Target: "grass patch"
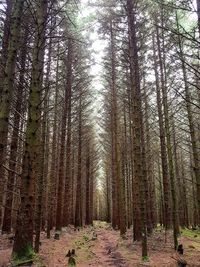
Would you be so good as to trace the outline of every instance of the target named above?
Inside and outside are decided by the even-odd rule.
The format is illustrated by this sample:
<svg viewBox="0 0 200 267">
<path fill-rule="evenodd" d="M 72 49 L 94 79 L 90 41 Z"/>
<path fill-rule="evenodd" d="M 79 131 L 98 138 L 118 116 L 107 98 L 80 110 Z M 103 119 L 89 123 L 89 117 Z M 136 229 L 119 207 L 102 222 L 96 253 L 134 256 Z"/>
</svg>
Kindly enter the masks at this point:
<svg viewBox="0 0 200 267">
<path fill-rule="evenodd" d="M 87 242 L 89 241 L 89 237 L 85 235 L 83 235 L 83 239 L 86 243 Z"/>
<path fill-rule="evenodd" d="M 73 246 L 76 248 L 77 252 L 77 256 L 78 256 L 77 260 L 82 260 L 84 262 L 93 258 L 93 256 L 90 250 L 91 245 L 90 244 L 90 240 L 89 236 L 85 232 L 75 240 L 74 239 Z"/>
<path fill-rule="evenodd" d="M 143 262 L 148 262 L 149 261 L 149 257 L 147 256 L 143 256 L 142 259 Z"/>
<path fill-rule="evenodd" d="M 104 228 L 108 226 L 109 224 L 107 222 L 103 221 L 94 221 L 93 224 L 95 228 Z"/>
<path fill-rule="evenodd" d="M 72 257 L 70 257 L 68 261 L 68 266 L 71 267 L 76 266 L 76 262 L 74 258 Z"/>
<path fill-rule="evenodd" d="M 190 229 L 186 228 L 182 228 L 181 231 L 181 235 L 184 236 L 192 238 L 200 239 L 200 231 L 199 229 L 195 230 Z"/>
<path fill-rule="evenodd" d="M 11 260 L 11 262 L 12 266 L 19 266 L 19 265 L 33 262 L 36 257 L 36 255 L 31 245 L 27 245 L 21 252 L 17 254 L 18 253 L 13 253 Z"/>
</svg>

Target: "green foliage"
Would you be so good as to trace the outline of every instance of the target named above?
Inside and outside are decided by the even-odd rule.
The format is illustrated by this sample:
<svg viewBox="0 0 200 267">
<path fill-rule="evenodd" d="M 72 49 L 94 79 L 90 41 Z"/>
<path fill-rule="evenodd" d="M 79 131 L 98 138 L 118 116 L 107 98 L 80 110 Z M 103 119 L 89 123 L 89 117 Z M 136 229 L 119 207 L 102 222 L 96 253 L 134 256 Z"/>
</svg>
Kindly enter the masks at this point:
<svg viewBox="0 0 200 267">
<path fill-rule="evenodd" d="M 87 242 L 89 241 L 89 237 L 85 235 L 83 235 L 83 239 L 86 243 Z"/>
<path fill-rule="evenodd" d="M 18 265 L 32 262 L 35 258 L 36 255 L 31 245 L 30 244 L 28 245 L 22 250 L 21 251 L 21 252 L 17 254 L 18 253 L 13 253 L 11 261 L 13 267 L 14 266 L 18 266 Z"/>
<path fill-rule="evenodd" d="M 76 262 L 74 258 L 72 257 L 70 257 L 68 261 L 68 266 L 71 267 L 76 266 Z"/>
<path fill-rule="evenodd" d="M 143 256 L 142 259 L 143 262 L 148 262 L 149 260 L 148 256 Z"/>
<path fill-rule="evenodd" d="M 198 229 L 194 230 L 186 228 L 182 228 L 181 231 L 181 235 L 184 236 L 194 238 L 194 237 L 198 239 L 200 239 L 200 230 Z"/>
<path fill-rule="evenodd" d="M 75 241 L 75 246 L 76 244 L 77 249 L 80 249 L 85 246 L 85 244 L 89 242 L 89 237 L 87 235 L 83 235 L 82 238 Z"/>
</svg>

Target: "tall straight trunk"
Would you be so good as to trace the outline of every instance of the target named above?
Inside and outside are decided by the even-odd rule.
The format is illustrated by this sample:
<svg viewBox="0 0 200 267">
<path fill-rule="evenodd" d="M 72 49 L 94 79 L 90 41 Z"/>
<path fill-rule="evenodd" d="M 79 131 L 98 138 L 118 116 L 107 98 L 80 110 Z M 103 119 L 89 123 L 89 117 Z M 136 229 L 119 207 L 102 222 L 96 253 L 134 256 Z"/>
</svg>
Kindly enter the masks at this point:
<svg viewBox="0 0 200 267">
<path fill-rule="evenodd" d="M 5 76 L 4 69 L 5 64 L 6 64 L 8 48 L 9 44 L 10 30 L 10 23 L 12 11 L 13 1 L 11 0 L 7 0 L 6 3 L 7 4 L 5 18 L 3 31 L 2 44 L 1 54 L 0 61 L 0 96 L 1 96 L 3 88 L 4 87 L 2 87 Z"/>
<path fill-rule="evenodd" d="M 123 177 L 121 173 L 120 151 L 119 132 L 119 124 L 118 113 L 116 85 L 116 68 L 115 39 L 113 26 L 113 22 L 111 20 L 110 22 L 110 38 L 111 60 L 111 84 L 112 106 L 112 111 L 111 109 L 113 122 L 112 121 L 113 140 L 113 144 L 114 148 L 113 151 L 114 155 L 113 168 L 115 168 L 115 175 L 114 179 L 116 179 L 116 185 L 118 200 L 118 212 L 117 216 L 119 217 L 119 224 L 118 226 L 120 230 L 120 234 L 123 236 L 124 235 L 126 231 L 125 214 L 125 205 L 124 184 Z"/>
<path fill-rule="evenodd" d="M 150 134 L 149 114 L 150 107 L 149 106 L 148 102 L 148 98 L 146 90 L 146 85 L 144 80 L 144 88 L 143 86 L 144 94 L 145 113 L 146 139 L 146 151 L 148 159 L 147 166 L 148 186 L 147 205 L 147 231 L 151 234 L 155 225 L 155 202 L 156 198 L 155 189 L 155 183 L 153 173 L 153 163 L 151 159 L 152 157 Z"/>
<path fill-rule="evenodd" d="M 35 184 L 37 172 L 40 144 L 40 123 L 41 113 L 40 111 L 42 91 L 44 58 L 45 42 L 45 36 L 47 13 L 47 1 L 36 1 L 36 8 L 37 28 L 33 52 L 31 81 L 29 99 L 29 106 L 27 124 L 25 139 L 25 149 L 23 159 L 21 179 L 22 179 L 21 198 L 21 206 L 18 215 L 13 250 L 13 254 L 23 258 L 28 256 L 27 253 L 33 247 L 33 228 L 34 218 L 35 196 Z"/>
<path fill-rule="evenodd" d="M 114 144 L 114 134 L 112 130 L 111 135 L 111 165 L 112 171 L 111 169 L 112 175 L 112 225 L 113 229 L 116 229 L 119 224 L 118 209 L 118 203 L 117 190 L 116 173 L 115 165 L 116 159 L 115 161 Z M 111 118 L 112 122 L 112 126 L 110 127 L 114 128 L 113 123 L 113 113 Z"/>
<path fill-rule="evenodd" d="M 44 146 L 43 153 L 43 168 L 42 172 L 43 178 L 44 191 L 42 193 L 42 219 L 41 217 L 42 223 L 41 227 L 44 231 L 45 228 L 48 214 L 47 213 L 48 208 L 49 176 L 49 147 L 50 135 L 49 114 L 48 110 L 49 112 L 50 92 L 51 88 L 50 83 L 51 68 L 52 60 L 52 33 L 53 21 L 52 14 L 50 14 L 51 18 L 50 25 L 50 37 L 48 45 L 48 54 L 47 67 L 45 75 L 45 79 L 44 88 L 45 86 L 44 95 L 44 105 L 43 109 L 42 128 L 42 146 Z"/>
<path fill-rule="evenodd" d="M 189 227 L 189 222 L 188 209 L 188 205 L 187 188 L 186 190 L 187 186 L 186 180 L 185 167 L 183 155 L 183 151 L 181 149 L 181 169 L 182 185 L 182 194 L 181 199 L 183 203 L 183 226 Z M 193 191 L 193 194 L 195 197 L 194 193 Z M 193 185 L 192 186 L 193 188 Z"/>
<path fill-rule="evenodd" d="M 89 189 L 90 187 L 89 192 L 90 196 L 89 197 L 89 205 L 90 213 L 89 224 L 92 225 L 93 225 L 93 199 L 94 183 L 94 176 L 92 171 L 90 175 L 90 178 Z"/>
<path fill-rule="evenodd" d="M 191 220 L 189 221 L 192 221 L 192 225 L 196 227 L 198 224 L 198 205 L 197 201 L 196 186 L 194 171 L 193 166 L 193 162 L 192 153 L 190 152 L 190 174 L 192 187 L 192 215 L 191 213 L 189 214 L 188 215 Z M 192 150 L 191 145 L 189 147 L 190 151 L 191 151 Z M 182 153 L 182 160 L 183 158 L 183 151 Z M 189 210 L 188 211 L 189 213 Z"/>
<path fill-rule="evenodd" d="M 200 36 L 200 1 L 198 0 L 196 0 L 197 4 L 197 12 L 198 20 L 198 24 L 199 38 Z"/>
<path fill-rule="evenodd" d="M 172 213 L 173 229 L 174 245 L 174 249 L 176 250 L 178 246 L 178 236 L 179 230 L 177 216 L 177 207 L 176 192 L 175 183 L 174 170 L 174 166 L 172 148 L 171 139 L 170 128 L 168 104 L 168 98 L 166 84 L 166 77 L 165 56 L 165 46 L 163 32 L 162 33 L 162 41 L 163 47 L 161 48 L 158 25 L 156 28 L 157 44 L 158 52 L 159 64 L 160 72 L 161 86 L 163 98 L 163 105 L 164 115 L 165 129 L 166 135 L 167 151 L 168 159 L 169 173 L 172 201 Z M 163 18 L 162 16 L 162 20 L 163 22 Z M 163 51 L 163 56 L 162 54 Z"/>
<path fill-rule="evenodd" d="M 118 226 L 119 228 L 119 215 L 118 217 L 119 209 L 119 201 L 117 191 L 118 193 L 117 186 L 116 166 L 116 162 L 115 145 L 116 147 L 115 140 L 114 127 L 115 127 L 114 123 L 113 104 L 111 104 L 111 190 L 112 204 L 111 208 L 112 214 L 112 225 L 113 229 L 117 229 Z M 113 100 L 112 101 L 113 103 Z"/>
<path fill-rule="evenodd" d="M 193 113 L 192 107 L 191 102 L 192 104 L 190 90 L 188 80 L 186 67 L 184 55 L 180 35 L 178 35 L 179 55 L 181 61 L 182 67 L 183 80 L 184 82 L 185 96 L 187 115 L 189 124 L 190 136 L 191 140 L 192 152 L 194 164 L 194 173 L 196 181 L 196 185 L 197 189 L 196 191 L 197 197 L 198 217 L 198 221 L 200 222 L 200 155 L 198 147 L 198 137 L 196 133 L 196 128 Z M 176 13 L 176 18 L 178 33 L 179 31 L 179 26 L 178 17 Z"/>
<path fill-rule="evenodd" d="M 3 220 L 2 231 L 7 233 L 11 232 L 12 218 L 12 209 L 13 195 L 16 176 L 17 169 L 16 168 L 18 156 L 18 150 L 20 130 L 20 125 L 22 109 L 22 102 L 24 90 L 24 86 L 25 80 L 24 78 L 26 66 L 27 50 L 27 48 L 28 26 L 27 26 L 24 33 L 24 38 L 20 54 L 20 66 L 19 83 L 17 87 L 17 93 L 16 110 L 14 115 L 13 124 L 13 130 L 10 148 L 9 170 L 11 170 L 8 175 L 7 186 L 7 190 L 5 204 L 4 216 Z"/>
<path fill-rule="evenodd" d="M 48 46 L 48 60 L 46 74 L 45 82 L 44 84 L 45 88 L 43 98 L 44 99 L 43 108 L 41 131 L 40 154 L 39 159 L 40 157 L 40 161 L 38 165 L 38 173 L 36 183 L 36 202 L 35 223 L 35 234 L 36 232 L 35 241 L 35 245 L 34 249 L 37 254 L 39 251 L 40 238 L 40 234 L 42 222 L 42 215 L 44 216 L 45 199 L 46 187 L 46 183 L 47 181 L 45 176 L 45 163 L 48 164 L 45 160 L 46 146 L 48 134 L 47 129 L 47 120 L 48 110 L 49 84 L 49 80 L 51 61 L 52 43 L 52 39 L 50 38 Z"/>
<path fill-rule="evenodd" d="M 75 227 L 83 226 L 83 215 L 82 217 L 83 209 L 83 202 L 82 204 L 83 198 L 83 186 L 82 181 L 83 183 L 82 170 L 82 109 L 82 92 L 80 92 L 79 99 L 79 111 L 78 122 L 78 158 L 77 175 L 76 194 L 75 214 Z"/>
<path fill-rule="evenodd" d="M 164 198 L 162 182 L 161 167 L 160 161 L 160 157 L 159 156 L 157 164 L 158 166 L 158 178 L 159 184 L 160 200 L 158 204 L 159 205 L 158 209 L 159 207 L 159 218 L 160 222 L 159 220 L 161 226 L 164 225 Z"/>
<path fill-rule="evenodd" d="M 72 190 L 71 183 L 72 185 L 71 176 L 71 130 L 72 110 L 71 112 L 72 106 L 71 102 L 72 100 L 72 70 L 73 52 L 72 47 L 73 49 L 73 44 L 71 39 L 69 39 L 68 44 L 68 49 L 67 70 L 67 102 L 68 106 L 67 107 L 67 132 L 66 153 L 66 176 L 65 181 L 64 210 L 64 215 L 63 222 L 66 227 L 70 222 L 70 212 L 71 204 Z"/>
<path fill-rule="evenodd" d="M 130 220 L 133 225 L 134 228 L 136 225 L 134 222 L 134 220 L 135 216 L 133 216 L 134 208 L 134 193 L 136 189 L 134 186 L 134 173 L 133 168 L 134 170 L 133 163 L 133 136 L 132 117 L 132 105 L 131 88 L 128 88 L 128 119 L 129 123 L 128 127 L 129 127 L 128 131 L 129 133 L 129 137 L 128 141 L 130 145 L 130 150 L 129 169 L 129 181 L 130 189 L 129 187 L 130 201 Z M 140 214 L 138 218 L 139 224 L 137 224 L 138 230 L 138 231 L 134 229 L 132 234 L 139 233 L 140 235 L 141 231 L 140 216 Z M 137 239 L 134 235 L 134 240 L 138 240 Z M 138 239 L 140 238 L 139 236 Z M 129 78 L 130 80 L 130 77 Z"/>
<path fill-rule="evenodd" d="M 136 32 L 136 21 L 135 12 L 136 6 L 135 8 L 136 3 L 131 0 L 127 0 L 127 12 L 129 29 L 130 53 L 130 60 L 131 82 L 133 98 L 133 110 L 134 132 L 134 148 L 133 146 L 134 152 L 134 177 L 139 183 L 140 206 L 141 222 L 142 249 L 142 257 L 147 257 L 147 232 L 146 227 L 147 229 L 146 214 L 146 197 L 145 188 L 147 184 L 145 155 L 144 142 L 143 120 L 141 95 L 140 80 L 139 64 L 138 53 L 137 39 Z"/>
<path fill-rule="evenodd" d="M 88 145 L 86 161 L 86 215 L 85 224 L 88 225 L 89 225 L 91 221 L 91 217 L 90 202 L 90 191 L 91 175 L 91 155 L 90 144 L 89 142 L 91 141 L 88 141 Z"/>
<path fill-rule="evenodd" d="M 17 55 L 19 44 L 21 24 L 22 14 L 25 0 L 17 0 L 13 8 L 13 13 L 11 17 L 10 25 L 10 29 L 9 44 L 7 52 L 7 58 L 5 63 L 4 76 L 3 82 L 2 91 L 0 95 L 0 224 L 2 219 L 2 209 L 1 211 L 2 203 L 3 189 L 5 180 L 4 179 L 5 171 L 3 166 L 6 160 L 7 142 L 8 133 L 9 119 L 10 110 L 14 91 L 15 68 Z"/>
<path fill-rule="evenodd" d="M 157 63 L 155 41 L 153 36 L 153 43 L 154 63 L 154 68 L 156 83 L 157 104 L 158 111 L 159 125 L 160 142 L 161 154 L 161 158 L 163 187 L 163 191 L 164 211 L 163 216 L 164 226 L 165 226 L 167 230 L 170 226 L 170 191 L 169 180 L 168 165 L 167 158 L 166 143 L 165 138 L 164 123 L 161 100 L 161 96 L 159 80 L 158 67 Z"/>
<path fill-rule="evenodd" d="M 130 32 L 129 35 L 129 47 L 131 60 L 130 84 L 131 82 L 130 89 L 130 97 L 129 95 L 130 100 L 129 101 L 130 109 L 129 113 L 130 113 L 130 130 L 131 146 L 132 144 L 131 151 L 131 161 L 132 183 L 132 193 L 133 213 L 132 212 L 133 220 L 133 239 L 136 240 L 141 240 L 141 235 L 142 231 L 141 226 L 141 220 L 140 199 L 140 188 L 139 183 L 140 183 L 138 175 L 136 175 L 135 163 L 135 159 L 136 139 L 135 141 L 136 136 L 134 126 L 135 128 L 135 120 L 134 115 L 136 115 L 134 112 L 136 108 L 134 106 L 134 94 L 135 86 L 133 66 L 134 66 L 134 50 L 133 45 L 131 39 Z M 130 14 L 129 23 L 129 28 L 131 23 L 134 23 L 131 19 L 132 14 Z M 127 7 L 130 8 L 132 7 Z M 132 39 L 134 38 L 133 36 Z"/>
<path fill-rule="evenodd" d="M 58 186 L 58 191 L 56 219 L 56 230 L 61 230 L 63 222 L 63 217 L 62 219 L 63 213 L 63 202 L 64 192 L 63 187 L 65 184 L 64 177 L 65 179 L 65 163 L 66 133 L 67 120 L 68 108 L 69 92 L 71 92 L 72 80 L 72 46 L 71 39 L 69 39 L 68 44 L 68 51 L 66 63 L 67 72 L 65 89 L 64 108 L 63 107 L 62 121 L 60 147 L 59 167 Z M 64 204 L 67 205 L 67 203 Z"/>
<path fill-rule="evenodd" d="M 123 158 L 124 177 L 125 185 L 126 206 L 126 224 L 129 230 L 131 223 L 131 217 L 130 200 L 130 189 L 131 187 L 130 182 L 130 178 L 128 164 L 128 152 L 127 154 L 128 149 L 128 145 L 127 128 L 127 115 L 125 99 L 124 98 L 123 107 L 123 111 L 124 129 L 124 146 L 122 158 Z"/>
<path fill-rule="evenodd" d="M 173 150 L 174 160 L 175 174 L 177 186 L 176 185 L 177 191 L 177 200 L 178 198 L 177 205 L 177 213 L 178 225 L 183 226 L 183 210 L 184 210 L 183 206 L 182 195 L 183 188 L 181 183 L 180 160 L 179 162 L 178 151 L 178 146 L 177 144 L 178 142 L 176 134 L 176 130 L 174 121 L 174 117 L 172 115 L 172 129 L 173 135 L 172 133 L 173 141 Z"/>
<path fill-rule="evenodd" d="M 111 199 L 110 194 L 111 184 L 110 177 L 109 168 L 107 165 L 106 170 L 106 197 L 107 209 L 107 213 L 106 220 L 109 224 L 111 221 Z"/>
<path fill-rule="evenodd" d="M 66 129 L 67 109 L 67 94 L 65 91 L 65 97 L 63 110 L 62 115 L 61 130 L 60 147 L 60 151 L 58 173 L 58 189 L 57 193 L 56 212 L 56 229 L 57 231 L 61 231 L 62 227 L 63 217 L 62 219 L 63 213 L 63 203 L 64 189 L 63 191 L 64 186 L 65 168 L 65 162 L 64 164 L 65 158 L 65 147 Z"/>
<path fill-rule="evenodd" d="M 48 201 L 47 214 L 47 238 L 50 238 L 50 232 L 53 226 L 53 219 L 55 203 L 55 196 L 57 180 L 57 152 L 57 143 L 58 135 L 57 137 L 58 125 L 57 127 L 58 119 L 58 93 L 59 65 L 59 60 L 60 46 L 58 42 L 58 49 L 57 47 L 58 54 L 57 58 L 56 71 L 56 77 L 55 92 L 54 113 L 53 126 L 52 147 L 51 149 L 52 153 L 50 168 L 49 186 L 48 193 L 48 198 L 47 203 Z"/>
<path fill-rule="evenodd" d="M 71 179 L 72 195 L 72 199 L 71 206 L 70 211 L 71 209 L 70 216 L 70 223 L 74 225 L 75 225 L 75 217 L 76 195 L 76 186 L 77 182 L 75 178 L 75 156 L 74 141 L 72 137 L 72 155 L 71 159 L 72 163 L 72 171 L 71 175 L 72 179 Z"/>
</svg>

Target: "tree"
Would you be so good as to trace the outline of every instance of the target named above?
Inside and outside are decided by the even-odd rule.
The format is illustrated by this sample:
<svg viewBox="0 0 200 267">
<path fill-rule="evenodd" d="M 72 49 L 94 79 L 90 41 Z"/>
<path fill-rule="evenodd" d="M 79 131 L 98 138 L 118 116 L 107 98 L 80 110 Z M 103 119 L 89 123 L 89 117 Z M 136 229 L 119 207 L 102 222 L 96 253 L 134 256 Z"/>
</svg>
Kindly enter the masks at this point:
<svg viewBox="0 0 200 267">
<path fill-rule="evenodd" d="M 3 190 L 4 178 L 5 171 L 4 166 L 6 158 L 7 146 L 8 131 L 9 121 L 9 117 L 12 100 L 14 90 L 14 86 L 16 59 L 19 46 L 20 33 L 21 27 L 21 22 L 24 4 L 25 0 L 20 0 L 15 2 L 15 6 L 13 8 L 13 12 L 11 16 L 10 25 L 10 34 L 8 43 L 9 43 L 7 51 L 7 57 L 5 60 L 5 65 L 3 82 L 2 91 L 0 97 L 0 189 L 1 193 L 0 200 L 0 206 L 2 206 L 2 194 Z M 0 222 L 1 220 L 1 211 L 0 213 Z M 8 27 L 8 25 L 5 26 Z"/>
<path fill-rule="evenodd" d="M 41 96 L 43 81 L 43 69 L 45 46 L 45 35 L 47 15 L 47 10 L 48 4 L 46 0 L 40 2 L 39 0 L 36 4 L 36 17 L 38 25 L 35 38 L 33 53 L 32 76 L 30 87 L 29 104 L 29 108 L 26 133 L 25 149 L 23 159 L 22 172 L 21 176 L 22 180 L 21 197 L 21 204 L 17 220 L 14 246 L 13 247 L 13 256 L 24 257 L 29 257 L 33 255 L 28 255 L 33 245 L 33 231 L 35 195 L 35 176 L 40 175 L 37 171 L 37 161 L 39 156 L 40 142 L 40 135 L 39 128 L 40 130 L 41 107 Z"/>
<path fill-rule="evenodd" d="M 134 159 L 134 178 L 138 181 L 139 185 L 140 208 L 141 220 L 142 249 L 142 256 L 147 258 L 147 240 L 146 217 L 145 192 L 145 184 L 147 183 L 146 170 L 146 166 L 144 138 L 143 120 L 142 105 L 141 95 L 140 80 L 140 74 L 138 62 L 138 51 L 136 31 L 135 4 L 130 0 L 126 0 L 126 9 L 128 21 L 129 29 L 129 41 L 130 65 L 131 85 L 133 106 L 134 136 L 133 145 L 134 153 L 133 151 Z"/>
</svg>

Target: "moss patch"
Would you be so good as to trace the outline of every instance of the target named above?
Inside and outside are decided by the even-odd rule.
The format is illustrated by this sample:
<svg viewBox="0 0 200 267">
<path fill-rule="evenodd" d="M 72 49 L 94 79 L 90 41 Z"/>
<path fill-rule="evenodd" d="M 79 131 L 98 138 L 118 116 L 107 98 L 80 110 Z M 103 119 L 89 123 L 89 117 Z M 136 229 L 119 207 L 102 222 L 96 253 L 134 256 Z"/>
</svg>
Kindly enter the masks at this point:
<svg viewBox="0 0 200 267">
<path fill-rule="evenodd" d="M 12 255 L 11 262 L 12 266 L 18 266 L 24 264 L 33 262 L 36 256 L 35 252 L 34 252 L 32 247 L 31 245 L 27 245 L 21 252 L 17 254 L 18 253 L 13 253 Z"/>
<path fill-rule="evenodd" d="M 90 242 L 90 238 L 86 232 L 83 232 L 82 236 L 79 236 L 75 241 L 74 239 L 73 247 L 75 247 L 77 251 L 78 256 L 78 260 L 79 258 L 81 259 L 85 261 L 86 261 L 93 258 L 93 256 L 90 249 L 91 245 Z"/>
<path fill-rule="evenodd" d="M 186 228 L 182 228 L 181 231 L 181 235 L 184 236 L 193 238 L 198 239 L 200 240 L 200 230 L 198 229 L 194 230 Z"/>
<path fill-rule="evenodd" d="M 142 259 L 143 262 L 148 262 L 149 261 L 149 257 L 147 256 L 143 256 Z"/>
</svg>

